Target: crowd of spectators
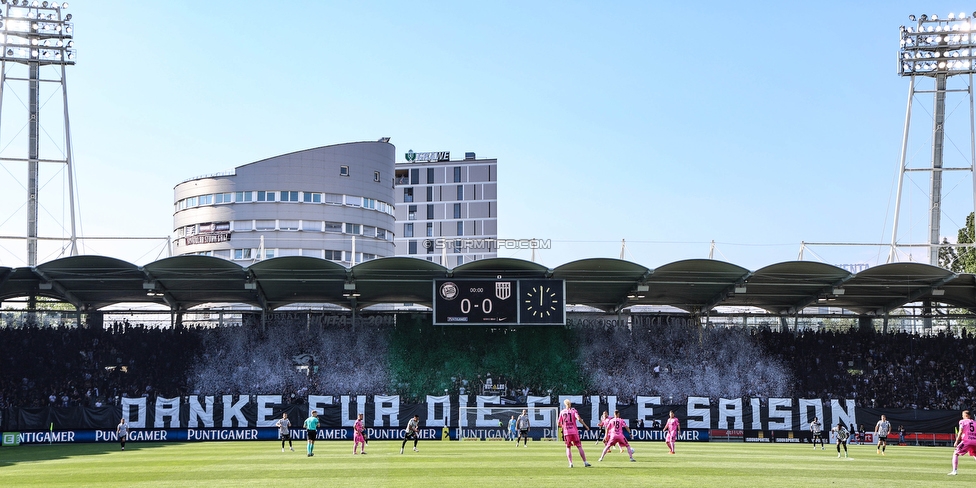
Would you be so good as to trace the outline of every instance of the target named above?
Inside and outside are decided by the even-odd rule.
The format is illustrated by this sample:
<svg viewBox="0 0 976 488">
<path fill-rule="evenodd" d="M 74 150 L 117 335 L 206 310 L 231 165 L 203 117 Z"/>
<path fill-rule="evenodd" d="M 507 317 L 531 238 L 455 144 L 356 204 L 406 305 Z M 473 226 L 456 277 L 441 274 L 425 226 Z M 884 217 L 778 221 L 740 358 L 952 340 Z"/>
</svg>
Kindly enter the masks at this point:
<svg viewBox="0 0 976 488">
<path fill-rule="evenodd" d="M 924 335 L 899 332 L 886 334 L 853 330 L 844 332 L 826 331 L 807 331 L 797 334 L 758 330 L 755 337 L 771 357 L 790 364 L 795 373 L 795 396 L 814 398 L 853 398 L 859 405 L 882 408 L 955 409 L 972 407 L 976 398 L 976 335 L 965 330 L 956 335 L 943 333 Z"/>
<path fill-rule="evenodd" d="M 200 335 L 192 330 L 159 329 L 119 322 L 100 330 L 74 327 L 42 327 L 0 328 L 0 407 L 85 406 L 91 407 L 116 404 L 120 397 L 157 396 L 172 397 L 186 393 L 186 366 L 192 363 L 200 345 Z"/>
<path fill-rule="evenodd" d="M 694 331 L 579 331 L 579 369 L 590 377 L 585 391 L 561 391 L 562 385 L 526 384 L 518 374 L 495 373 L 492 384 L 507 384 L 505 395 L 517 401 L 528 394 L 567 393 L 616 396 L 625 405 L 636 395 L 659 395 L 679 404 L 688 396 L 785 396 L 853 399 L 861 406 L 883 408 L 956 409 L 973 407 L 976 392 L 976 335 L 963 331 L 956 335 L 835 331 L 711 330 Z M 339 330 L 304 334 L 287 341 L 274 334 L 264 337 L 237 329 L 149 328 L 121 321 L 99 329 L 64 327 L 0 328 L 0 407 L 96 406 L 117 404 L 120 397 L 171 397 L 201 394 L 281 393 L 290 401 L 301 402 L 307 394 L 387 394 L 398 377 L 385 370 L 398 349 L 388 349 L 381 335 L 362 330 Z M 467 387 L 467 394 L 479 394 L 489 387 L 486 376 L 464 380 L 455 375 L 431 395 Z M 312 363 L 296 366 L 296 346 L 311 348 Z M 714 346 L 726 342 L 725 350 Z M 235 380 L 221 385 L 217 380 Z"/>
</svg>

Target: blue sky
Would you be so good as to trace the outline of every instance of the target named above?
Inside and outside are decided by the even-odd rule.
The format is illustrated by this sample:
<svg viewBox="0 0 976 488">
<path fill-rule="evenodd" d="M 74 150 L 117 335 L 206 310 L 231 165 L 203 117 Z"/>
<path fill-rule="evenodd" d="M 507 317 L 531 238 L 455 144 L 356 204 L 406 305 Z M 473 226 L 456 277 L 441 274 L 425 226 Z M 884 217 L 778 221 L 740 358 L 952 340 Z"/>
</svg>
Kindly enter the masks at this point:
<svg viewBox="0 0 976 488">
<path fill-rule="evenodd" d="M 877 243 L 890 241 L 895 188 L 909 82 L 895 73 L 899 29 L 913 13 L 945 14 L 974 6 L 943 2 L 683 2 L 223 2 L 71 0 L 79 62 L 67 70 L 72 135 L 84 235 L 166 236 L 172 232 L 173 187 L 184 179 L 307 148 L 390 136 L 400 160 L 407 150 L 473 152 L 499 161 L 499 228 L 501 237 L 550 239 L 552 248 L 537 252 L 536 260 L 551 267 L 584 257 L 619 257 L 623 238 L 627 243 L 625 258 L 652 268 L 682 259 L 707 257 L 713 240 L 716 258 L 753 269 L 798 258 L 801 242 Z M 900 242 L 924 242 L 926 238 L 928 173 L 914 173 L 906 181 Z M 942 234 L 953 238 L 972 208 L 972 173 L 947 174 Z M 884 263 L 888 250 L 869 246 L 813 246 L 803 257 L 833 264 Z M 949 118 L 946 162 L 969 165 L 968 104 L 948 102 Z M 84 250 L 144 264 L 161 256 L 153 242 L 87 242 Z M 909 157 L 918 165 L 926 165 L 931 124 L 922 105 L 931 104 L 927 95 L 917 100 Z M 0 199 L 0 235 L 23 233 L 12 210 L 24 199 L 18 188 Z M 24 266 L 21 242 L 1 241 L 0 266 Z M 9 151 L 10 126 L 5 112 L 0 132 L 0 150 Z M 12 182 L 27 171 L 6 163 L 0 177 Z M 927 262 L 926 251 L 917 249 L 900 258 Z M 529 259 L 528 250 L 503 255 Z"/>
</svg>

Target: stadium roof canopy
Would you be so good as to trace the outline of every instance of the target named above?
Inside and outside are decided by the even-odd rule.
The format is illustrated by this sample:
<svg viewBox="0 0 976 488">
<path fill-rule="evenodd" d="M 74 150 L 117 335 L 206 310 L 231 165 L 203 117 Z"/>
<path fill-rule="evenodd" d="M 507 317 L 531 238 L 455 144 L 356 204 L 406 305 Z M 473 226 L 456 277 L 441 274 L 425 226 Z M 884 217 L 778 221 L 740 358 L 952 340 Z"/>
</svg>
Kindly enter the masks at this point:
<svg viewBox="0 0 976 488">
<path fill-rule="evenodd" d="M 380 258 L 349 267 L 326 260 L 306 257 L 277 257 L 245 266 L 219 258 L 203 256 L 180 256 L 163 259 L 141 267 L 118 259 L 99 256 L 75 256 L 23 268 L 0 267 L 0 302 L 37 295 L 71 303 L 80 310 L 91 311 L 121 303 L 159 303 L 178 311 L 210 303 L 242 303 L 268 310 L 299 303 L 326 303 L 358 309 L 378 304 L 407 303 L 431 305 L 434 279 L 551 278 L 565 280 L 567 303 L 613 312 L 637 305 L 669 306 L 701 314 L 717 307 L 756 307 L 774 314 L 792 315 L 814 306 L 846 309 L 861 315 L 882 315 L 910 303 L 929 301 L 976 313 L 976 277 L 918 263 L 898 263 L 876 266 L 855 274 L 831 265 L 806 261 L 784 262 L 752 271 L 730 263 L 705 259 L 681 260 L 652 269 L 624 260 L 596 258 L 574 261 L 551 269 L 533 262 L 507 258 L 483 259 L 449 269 L 422 259 L 403 257 Z"/>
</svg>

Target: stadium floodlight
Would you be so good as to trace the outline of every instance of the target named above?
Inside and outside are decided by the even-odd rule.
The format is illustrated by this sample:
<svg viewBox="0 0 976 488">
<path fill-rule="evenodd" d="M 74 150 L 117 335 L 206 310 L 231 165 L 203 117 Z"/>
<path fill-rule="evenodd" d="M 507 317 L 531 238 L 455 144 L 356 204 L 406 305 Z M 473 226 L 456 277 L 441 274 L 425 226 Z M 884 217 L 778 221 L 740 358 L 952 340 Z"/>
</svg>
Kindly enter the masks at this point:
<svg viewBox="0 0 976 488">
<path fill-rule="evenodd" d="M 908 105 L 903 138 L 890 251 L 887 262 L 897 261 L 896 254 L 901 201 L 906 165 L 912 106 L 916 91 L 916 78 L 932 78 L 935 88 L 928 93 L 934 93 L 931 165 L 927 168 L 912 168 L 931 172 L 929 195 L 929 227 L 928 231 L 929 263 L 938 266 L 941 236 L 942 182 L 943 172 L 947 170 L 965 170 L 973 172 L 973 204 L 976 209 L 976 173 L 972 166 L 947 168 L 943 165 L 945 109 L 945 98 L 951 92 L 956 91 L 947 88 L 947 78 L 965 74 L 969 81 L 970 129 L 970 161 L 976 161 L 976 123 L 973 119 L 972 75 L 976 72 L 976 12 L 971 16 L 963 12 L 957 15 L 952 13 L 941 19 L 938 15 L 912 15 L 908 18 L 913 24 L 900 26 L 900 47 L 897 58 L 897 71 L 899 75 L 910 78 Z"/>
<path fill-rule="evenodd" d="M 916 25 L 900 27 L 901 48 L 898 55 L 898 73 L 902 76 L 936 76 L 940 74 L 969 74 L 976 73 L 976 20 L 963 13 L 957 15 L 951 14 L 941 21 L 938 15 L 928 16 L 924 14 L 917 18 L 913 15 L 908 18 Z"/>
<path fill-rule="evenodd" d="M 35 1 L 28 7 L 26 1 L 18 5 L 16 2 L 5 3 L 7 11 L 2 14 L 4 20 L 0 25 L 0 61 L 29 64 L 35 61 L 42 65 L 75 65 L 75 51 L 72 39 L 73 27 L 70 13 L 62 19 L 61 10 L 68 6 L 45 2 L 39 4 Z M 44 50 L 31 49 L 31 46 L 46 46 Z"/>
<path fill-rule="evenodd" d="M 71 161 L 71 150 L 65 81 L 65 66 L 75 64 L 76 55 L 72 38 L 73 26 L 70 22 L 71 16 L 62 17 L 62 12 L 68 5 L 55 2 L 32 0 L 10 1 L 2 0 L 0 10 L 3 20 L 0 24 L 0 87 L 6 86 L 8 80 L 19 79 L 28 82 L 28 124 L 29 128 L 27 157 L 19 159 L 26 162 L 28 167 L 27 196 L 27 264 L 34 267 L 37 263 L 38 231 L 38 196 L 39 190 L 38 166 L 41 160 L 63 162 L 67 167 L 70 208 L 70 255 L 77 255 L 77 240 L 75 222 L 74 174 Z M 65 143 L 63 160 L 40 158 L 40 127 L 39 118 L 42 105 L 39 100 L 40 85 L 47 82 L 59 83 L 64 101 L 64 117 Z M 27 78 L 8 77 L 8 63 L 27 65 Z M 40 77 L 40 69 L 46 65 L 61 69 L 60 78 L 52 80 Z"/>
</svg>

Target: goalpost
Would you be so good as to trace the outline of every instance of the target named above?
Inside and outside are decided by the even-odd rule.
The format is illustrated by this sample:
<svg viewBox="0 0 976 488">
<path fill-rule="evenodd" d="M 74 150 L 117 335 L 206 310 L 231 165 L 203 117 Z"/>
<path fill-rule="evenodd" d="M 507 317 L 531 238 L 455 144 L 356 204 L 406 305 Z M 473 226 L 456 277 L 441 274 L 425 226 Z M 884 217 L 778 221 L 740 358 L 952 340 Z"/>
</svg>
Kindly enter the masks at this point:
<svg viewBox="0 0 976 488">
<path fill-rule="evenodd" d="M 493 406 L 475 407 L 463 406 L 459 408 L 458 425 L 458 440 L 515 440 L 518 434 L 516 429 L 516 437 L 511 437 L 509 423 L 513 415 L 516 421 L 525 409 L 530 420 L 529 438 L 535 439 L 556 440 L 558 433 L 557 423 L 558 419 L 558 408 L 549 406 L 513 406 L 505 407 Z"/>
</svg>

